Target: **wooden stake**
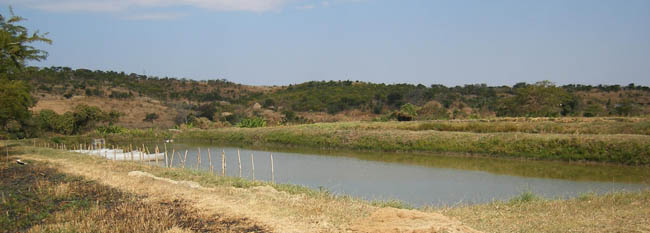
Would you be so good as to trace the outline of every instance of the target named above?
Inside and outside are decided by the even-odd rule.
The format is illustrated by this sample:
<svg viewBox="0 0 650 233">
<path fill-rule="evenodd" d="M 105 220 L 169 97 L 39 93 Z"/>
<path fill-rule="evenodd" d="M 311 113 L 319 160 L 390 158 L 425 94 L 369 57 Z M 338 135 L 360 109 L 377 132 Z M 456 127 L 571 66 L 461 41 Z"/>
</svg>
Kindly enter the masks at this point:
<svg viewBox="0 0 650 233">
<path fill-rule="evenodd" d="M 156 165 L 158 165 L 158 156 L 157 156 L 159 152 L 159 148 L 158 145 L 156 145 L 154 154 Z"/>
<path fill-rule="evenodd" d="M 186 150 L 184 155 L 182 168 L 184 169 L 185 167 L 187 157 L 188 151 L 189 150 Z"/>
<path fill-rule="evenodd" d="M 252 171 L 252 179 L 255 180 L 255 173 L 254 158 L 253 153 L 251 153 L 251 157 Z"/>
<path fill-rule="evenodd" d="M 276 183 L 274 181 L 274 165 L 272 153 L 270 153 L 271 167 L 271 171 L 272 175 L 271 173 L 272 177 L 271 175 L 272 181 L 272 183 Z"/>
<path fill-rule="evenodd" d="M 225 150 L 222 150 L 222 176 L 225 176 L 226 170 L 225 154 Z"/>
<path fill-rule="evenodd" d="M 199 169 L 201 160 L 201 154 L 200 147 L 198 148 L 197 161 L 197 170 Z"/>
<path fill-rule="evenodd" d="M 174 158 L 175 152 L 175 148 L 173 148 L 172 151 L 172 155 L 170 163 L 170 167 L 173 167 Z"/>
<path fill-rule="evenodd" d="M 237 154 L 238 158 L 239 174 L 240 179 L 242 176 L 242 168 L 241 163 L 240 150 L 238 149 Z"/>
<path fill-rule="evenodd" d="M 145 151 L 147 155 L 151 154 L 147 147 L 145 145 L 144 149 L 145 147 Z M 157 158 L 155 155 L 153 156 Z"/>
<path fill-rule="evenodd" d="M 114 145 L 112 146 L 113 152 L 113 162 L 117 161 L 116 160 L 116 153 L 117 153 Z"/>
<path fill-rule="evenodd" d="M 141 153 L 142 157 L 142 161 L 143 163 L 146 159 L 146 155 L 147 155 L 145 148 L 145 146 L 143 143 L 142 145 L 142 149 Z"/>
<path fill-rule="evenodd" d="M 129 148 L 131 160 L 132 162 L 134 160 L 133 155 L 133 153 L 132 144 L 129 144 Z"/>
<path fill-rule="evenodd" d="M 166 167 L 169 167 L 168 157 L 168 153 L 166 145 L 166 143 L 164 143 L 164 147 L 165 163 Z"/>
<path fill-rule="evenodd" d="M 209 147 L 208 149 L 208 153 L 210 168 L 211 176 L 214 172 L 214 169 L 213 164 L 211 158 L 211 153 Z"/>
</svg>

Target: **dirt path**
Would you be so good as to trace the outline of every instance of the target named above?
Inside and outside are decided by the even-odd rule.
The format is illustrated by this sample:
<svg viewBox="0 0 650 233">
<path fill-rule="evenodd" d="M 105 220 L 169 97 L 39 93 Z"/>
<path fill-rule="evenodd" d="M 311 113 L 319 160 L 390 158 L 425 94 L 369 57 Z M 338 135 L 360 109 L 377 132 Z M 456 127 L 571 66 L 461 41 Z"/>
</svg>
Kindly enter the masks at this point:
<svg viewBox="0 0 650 233">
<path fill-rule="evenodd" d="M 135 172 L 134 165 L 129 163 L 115 163 L 102 160 L 89 161 L 85 159 L 79 159 L 77 155 L 69 155 L 53 157 L 35 153 L 21 155 L 22 158 L 52 163 L 65 173 L 74 174 L 123 191 L 147 197 L 148 202 L 168 202 L 172 200 L 182 200 L 203 215 L 208 216 L 215 215 L 230 219 L 247 219 L 274 232 L 425 232 L 478 232 L 457 221 L 436 213 L 426 213 L 414 210 L 403 210 L 391 208 L 377 208 L 359 200 L 308 196 L 304 194 L 292 194 L 280 192 L 269 186 L 264 186 L 245 189 L 225 186 L 201 187 L 198 183 L 177 181 L 158 177 L 142 172 Z"/>
</svg>

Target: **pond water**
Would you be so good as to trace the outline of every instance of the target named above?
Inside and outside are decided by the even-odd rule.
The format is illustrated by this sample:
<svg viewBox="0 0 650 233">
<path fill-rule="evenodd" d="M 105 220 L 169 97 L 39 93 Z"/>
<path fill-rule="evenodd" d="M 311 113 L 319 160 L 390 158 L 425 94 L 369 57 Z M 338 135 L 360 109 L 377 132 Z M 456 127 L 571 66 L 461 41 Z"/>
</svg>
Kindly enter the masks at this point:
<svg viewBox="0 0 650 233">
<path fill-rule="evenodd" d="M 210 171 L 210 154 L 215 173 L 221 174 L 221 153 L 225 152 L 227 176 L 239 177 L 240 173 L 237 153 L 239 152 L 242 166 L 241 176 L 246 178 L 269 181 L 273 178 L 276 183 L 297 184 L 317 189 L 324 188 L 333 193 L 358 197 L 368 200 L 400 200 L 417 207 L 429 205 L 435 206 L 482 203 L 498 200 L 507 200 L 528 191 L 547 198 L 568 198 L 591 192 L 600 194 L 615 191 L 633 191 L 647 189 L 650 183 L 650 173 L 646 167 L 630 167 L 624 166 L 572 164 L 561 162 L 527 161 L 522 160 L 400 153 L 371 153 L 315 151 L 295 151 L 288 152 L 275 149 L 248 149 L 224 146 L 188 143 L 167 144 L 169 153 L 175 151 L 173 166 L 180 167 L 187 149 L 186 169 L 197 169 L 199 148 L 201 152 L 201 162 L 198 170 Z M 271 174 L 271 154 L 273 155 L 274 175 Z M 253 175 L 251 155 L 254 161 L 254 173 Z"/>
</svg>

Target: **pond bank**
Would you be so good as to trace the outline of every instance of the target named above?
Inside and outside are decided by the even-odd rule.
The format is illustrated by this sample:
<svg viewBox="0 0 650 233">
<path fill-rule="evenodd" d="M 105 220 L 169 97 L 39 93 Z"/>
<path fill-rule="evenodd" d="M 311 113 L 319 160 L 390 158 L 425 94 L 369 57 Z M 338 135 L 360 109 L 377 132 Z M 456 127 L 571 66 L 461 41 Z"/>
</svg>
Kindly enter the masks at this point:
<svg viewBox="0 0 650 233">
<path fill-rule="evenodd" d="M 519 133 L 520 132 L 494 133 L 451 132 L 446 131 L 424 130 L 417 131 L 393 129 L 348 129 L 337 127 L 339 123 L 320 123 L 309 125 L 269 127 L 261 128 L 226 128 L 211 130 L 188 130 L 175 135 L 177 138 L 206 140 L 217 143 L 232 143 L 254 145 L 278 145 L 292 147 L 299 147 L 393 152 L 397 151 L 434 153 L 443 152 L 468 153 L 477 155 L 544 160 L 579 161 L 633 165 L 650 165 L 650 136 L 644 135 L 611 135 L 607 134 L 593 135 Z"/>
</svg>

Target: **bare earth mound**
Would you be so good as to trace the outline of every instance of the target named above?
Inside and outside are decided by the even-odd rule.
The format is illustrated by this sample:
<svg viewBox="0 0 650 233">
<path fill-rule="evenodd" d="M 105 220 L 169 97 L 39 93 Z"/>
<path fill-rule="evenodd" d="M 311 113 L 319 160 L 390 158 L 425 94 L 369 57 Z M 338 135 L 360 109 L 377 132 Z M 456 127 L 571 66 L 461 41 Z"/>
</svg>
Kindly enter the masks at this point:
<svg viewBox="0 0 650 233">
<path fill-rule="evenodd" d="M 450 233 L 458 233 L 465 232 L 470 233 L 479 232 L 447 217 L 437 213 L 426 213 L 414 210 L 407 210 L 391 208 L 381 208 L 372 213 L 370 217 L 362 219 L 356 222 L 354 226 L 349 229 L 353 232 L 374 233 L 436 233 L 441 232 Z"/>
</svg>

